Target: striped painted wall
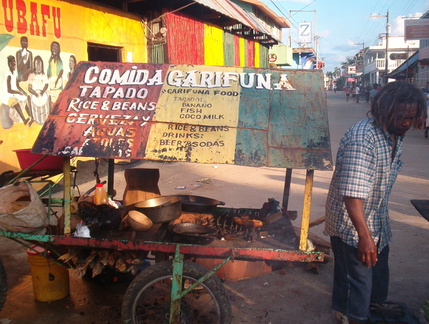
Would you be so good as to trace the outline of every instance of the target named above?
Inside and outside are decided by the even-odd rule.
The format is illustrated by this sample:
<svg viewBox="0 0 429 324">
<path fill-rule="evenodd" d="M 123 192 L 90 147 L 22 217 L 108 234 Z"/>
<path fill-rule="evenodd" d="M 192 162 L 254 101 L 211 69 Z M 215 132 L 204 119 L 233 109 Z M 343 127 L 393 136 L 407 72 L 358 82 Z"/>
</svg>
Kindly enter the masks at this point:
<svg viewBox="0 0 429 324">
<path fill-rule="evenodd" d="M 255 65 L 255 45 L 254 47 L 255 42 L 251 40 L 247 40 L 246 44 L 247 46 L 247 61 L 246 66 L 249 66 L 254 67 Z"/>
<path fill-rule="evenodd" d="M 197 21 L 180 13 L 168 13 L 165 18 L 167 27 L 167 44 L 168 62 L 172 64 L 201 64 L 215 66 L 268 67 L 268 48 L 258 43 L 223 31 L 223 28 Z M 152 63 L 161 62 L 158 60 Z"/>
<path fill-rule="evenodd" d="M 203 23 L 190 18 L 184 15 L 175 13 L 173 14 L 169 14 L 165 17 L 167 28 L 167 38 L 169 63 L 176 64 L 204 64 L 204 45 L 203 41 L 204 37 L 204 25 Z"/>
<path fill-rule="evenodd" d="M 234 60 L 235 66 L 240 66 L 240 56 L 241 58 L 240 49 L 240 38 L 238 36 L 234 36 L 235 51 Z"/>
<path fill-rule="evenodd" d="M 235 40 L 235 36 L 229 33 L 224 33 L 223 41 L 224 55 L 224 65 L 227 66 L 235 66 L 235 47 L 236 49 Z"/>
<path fill-rule="evenodd" d="M 261 63 L 260 56 L 261 47 L 259 43 L 255 42 L 254 44 L 255 54 L 255 67 L 261 67 Z M 264 65 L 265 68 L 268 65 Z"/>
</svg>

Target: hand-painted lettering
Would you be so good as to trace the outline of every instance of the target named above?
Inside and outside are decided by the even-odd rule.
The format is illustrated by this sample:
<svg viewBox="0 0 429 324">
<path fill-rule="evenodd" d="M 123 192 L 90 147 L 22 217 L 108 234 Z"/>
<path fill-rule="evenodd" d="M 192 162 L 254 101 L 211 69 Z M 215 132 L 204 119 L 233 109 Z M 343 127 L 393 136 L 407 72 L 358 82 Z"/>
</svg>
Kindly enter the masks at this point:
<svg viewBox="0 0 429 324">
<path fill-rule="evenodd" d="M 22 0 L 2 0 L 3 17 L 6 30 L 12 34 L 16 28 L 16 33 L 21 34 L 26 34 L 29 30 L 31 36 L 38 36 L 47 37 L 48 33 L 52 33 L 55 37 L 59 39 L 62 33 L 61 28 L 61 8 L 52 6 L 45 4 L 39 4 L 35 2 L 30 2 L 29 6 Z"/>
</svg>

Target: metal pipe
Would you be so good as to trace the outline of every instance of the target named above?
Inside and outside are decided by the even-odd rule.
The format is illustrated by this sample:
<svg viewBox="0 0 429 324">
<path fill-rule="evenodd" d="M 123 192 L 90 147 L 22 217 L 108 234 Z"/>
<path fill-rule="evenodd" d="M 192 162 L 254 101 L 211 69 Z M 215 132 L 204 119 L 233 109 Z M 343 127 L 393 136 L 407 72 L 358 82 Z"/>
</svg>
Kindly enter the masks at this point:
<svg viewBox="0 0 429 324">
<path fill-rule="evenodd" d="M 71 235 L 71 213 L 70 209 L 71 199 L 71 174 L 70 157 L 64 157 L 64 162 L 63 166 L 64 174 L 64 235 Z"/>
</svg>

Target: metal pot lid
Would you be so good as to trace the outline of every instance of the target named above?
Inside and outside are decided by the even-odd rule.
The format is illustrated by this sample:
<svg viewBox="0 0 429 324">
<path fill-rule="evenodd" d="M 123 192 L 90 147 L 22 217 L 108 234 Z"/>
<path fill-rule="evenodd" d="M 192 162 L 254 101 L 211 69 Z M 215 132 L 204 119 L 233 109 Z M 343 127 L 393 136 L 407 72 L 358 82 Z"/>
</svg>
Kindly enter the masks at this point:
<svg viewBox="0 0 429 324">
<path fill-rule="evenodd" d="M 182 201 L 182 204 L 195 205 L 210 206 L 215 205 L 213 206 L 220 205 L 225 205 L 225 202 L 210 198 L 201 196 L 189 195 L 172 195 L 168 197 L 180 197 Z"/>
<path fill-rule="evenodd" d="M 140 208 L 156 208 L 169 205 L 176 203 L 178 203 L 181 199 L 180 197 L 170 196 L 160 196 L 162 197 L 158 197 L 139 202 L 135 204 L 135 207 Z"/>
</svg>

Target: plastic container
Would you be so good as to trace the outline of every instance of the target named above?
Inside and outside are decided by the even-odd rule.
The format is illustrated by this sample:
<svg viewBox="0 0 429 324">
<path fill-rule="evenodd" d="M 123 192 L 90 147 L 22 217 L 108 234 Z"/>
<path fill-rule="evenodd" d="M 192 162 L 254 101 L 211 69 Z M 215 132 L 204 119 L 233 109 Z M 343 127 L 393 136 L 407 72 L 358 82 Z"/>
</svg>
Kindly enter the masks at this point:
<svg viewBox="0 0 429 324">
<path fill-rule="evenodd" d="M 63 170 L 63 157 L 59 156 L 47 156 L 42 160 L 29 169 L 33 171 L 56 170 Z M 19 149 L 14 151 L 17 156 L 19 164 L 22 170 L 26 169 L 41 158 L 44 154 L 35 154 L 31 153 L 31 149 Z"/>
<path fill-rule="evenodd" d="M 103 184 L 102 183 L 98 183 L 95 190 L 94 195 L 93 201 L 95 205 L 107 204 L 108 202 L 107 192 L 106 191 Z"/>
<path fill-rule="evenodd" d="M 37 301 L 47 302 L 54 301 L 67 297 L 70 292 L 69 273 L 67 269 L 53 262 L 30 249 L 27 249 L 27 255 L 28 261 L 30 265 L 33 287 L 34 296 Z M 43 248 L 35 246 L 32 248 L 41 253 L 45 252 Z"/>
</svg>

